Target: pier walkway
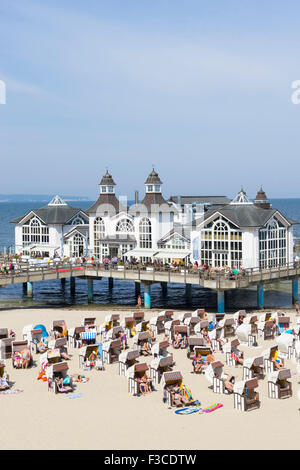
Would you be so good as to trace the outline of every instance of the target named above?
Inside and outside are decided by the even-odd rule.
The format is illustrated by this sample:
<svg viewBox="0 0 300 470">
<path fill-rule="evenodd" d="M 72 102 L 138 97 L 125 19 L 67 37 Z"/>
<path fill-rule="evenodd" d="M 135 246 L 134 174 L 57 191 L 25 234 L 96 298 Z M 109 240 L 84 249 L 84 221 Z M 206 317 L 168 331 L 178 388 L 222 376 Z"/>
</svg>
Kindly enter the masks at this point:
<svg viewBox="0 0 300 470">
<path fill-rule="evenodd" d="M 53 263 L 49 266 L 29 265 L 23 265 L 15 272 L 0 275 L 0 288 L 8 285 L 22 283 L 28 295 L 32 295 L 32 284 L 36 282 L 70 278 L 71 290 L 75 291 L 75 278 L 81 278 L 88 279 L 88 296 L 91 303 L 93 298 L 93 280 L 97 279 L 108 278 L 109 286 L 112 287 L 114 279 L 136 282 L 136 292 L 139 293 L 140 284 L 144 284 L 145 307 L 149 309 L 151 305 L 150 286 L 154 283 L 160 283 L 165 290 L 168 283 L 174 283 L 185 284 L 187 297 L 191 296 L 191 285 L 199 285 L 204 288 L 216 290 L 218 297 L 218 311 L 224 312 L 225 308 L 225 291 L 231 289 L 242 289 L 257 286 L 258 307 L 264 308 L 264 284 L 283 280 L 292 280 L 292 300 L 294 305 L 298 300 L 298 279 L 300 275 L 300 265 L 291 264 L 280 267 L 266 269 L 252 268 L 236 274 L 219 271 L 209 272 L 193 267 L 162 268 L 151 266 L 134 267 L 125 265 L 107 266 L 86 263 L 80 264 Z"/>
</svg>

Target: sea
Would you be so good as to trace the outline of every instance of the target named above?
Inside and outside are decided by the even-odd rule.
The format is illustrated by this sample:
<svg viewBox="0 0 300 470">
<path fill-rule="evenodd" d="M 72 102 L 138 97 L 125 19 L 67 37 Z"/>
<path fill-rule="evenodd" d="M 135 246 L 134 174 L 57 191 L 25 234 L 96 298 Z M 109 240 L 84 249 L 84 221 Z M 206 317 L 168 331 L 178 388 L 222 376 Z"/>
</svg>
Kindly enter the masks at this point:
<svg viewBox="0 0 300 470">
<path fill-rule="evenodd" d="M 71 297 L 68 280 L 62 287 L 60 280 L 36 282 L 33 289 L 33 298 L 29 299 L 23 296 L 22 284 L 18 284 L 0 288 L 0 309 L 14 308 L 55 307 L 87 307 L 91 309 L 101 309 L 134 308 L 137 304 L 134 282 L 120 281 L 115 280 L 113 289 L 109 289 L 107 279 L 94 280 L 94 303 L 88 305 L 87 290 L 87 280 L 76 279 L 76 295 Z M 194 285 L 192 289 L 192 296 L 190 304 L 186 304 L 185 286 L 180 284 L 169 284 L 166 294 L 162 290 L 160 284 L 152 284 L 151 289 L 151 307 L 159 309 L 190 309 L 203 308 L 211 312 L 216 311 L 217 305 L 217 292 Z M 14 225 L 10 221 L 25 214 L 31 210 L 44 206 L 45 202 L 0 202 L 0 248 L 14 246 Z M 265 287 L 265 308 L 291 308 L 291 281 L 271 283 Z M 257 304 L 256 288 L 226 291 L 226 311 L 235 311 L 239 309 L 255 309 Z M 300 222 L 300 199 L 271 199 L 272 207 L 277 209 L 289 218 Z M 68 203 L 74 207 L 85 209 L 91 206 L 94 201 L 81 201 Z M 300 238 L 300 225 L 294 225 L 294 236 Z M 143 290 L 141 286 L 141 296 L 143 301 Z"/>
</svg>

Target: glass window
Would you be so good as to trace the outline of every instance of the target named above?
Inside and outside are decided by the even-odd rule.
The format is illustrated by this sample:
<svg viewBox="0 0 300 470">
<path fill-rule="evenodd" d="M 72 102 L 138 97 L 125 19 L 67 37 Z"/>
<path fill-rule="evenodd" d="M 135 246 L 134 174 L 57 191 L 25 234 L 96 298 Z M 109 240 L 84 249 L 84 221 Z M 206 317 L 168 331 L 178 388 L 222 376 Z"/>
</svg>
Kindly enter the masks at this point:
<svg viewBox="0 0 300 470">
<path fill-rule="evenodd" d="M 149 219 L 145 218 L 143 218 L 140 223 L 139 226 L 139 247 L 142 248 L 152 248 L 152 236 L 151 223 Z"/>
</svg>

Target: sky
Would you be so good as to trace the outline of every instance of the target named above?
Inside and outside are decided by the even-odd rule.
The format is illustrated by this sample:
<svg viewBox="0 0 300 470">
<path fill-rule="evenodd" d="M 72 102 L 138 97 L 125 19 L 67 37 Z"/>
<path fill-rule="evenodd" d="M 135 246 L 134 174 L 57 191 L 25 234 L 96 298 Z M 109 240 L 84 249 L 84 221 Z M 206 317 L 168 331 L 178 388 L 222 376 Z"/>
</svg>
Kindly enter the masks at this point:
<svg viewBox="0 0 300 470">
<path fill-rule="evenodd" d="M 298 1 L 254 0 L 250 2 L 215 0 L 0 0 L 0 78 L 6 85 L 6 104 L 0 104 L 0 132 L 1 194 L 31 193 L 68 194 L 96 198 L 101 177 L 108 167 L 117 184 L 117 193 L 133 198 L 135 189 L 144 194 L 144 181 L 154 165 L 162 180 L 165 197 L 176 194 L 195 195 L 226 195 L 233 198 L 242 185 L 250 197 L 254 197 L 261 184 L 269 197 L 300 197 L 300 165 L 299 152 L 300 106 L 292 102 L 292 83 L 300 78 L 300 5 Z"/>
</svg>

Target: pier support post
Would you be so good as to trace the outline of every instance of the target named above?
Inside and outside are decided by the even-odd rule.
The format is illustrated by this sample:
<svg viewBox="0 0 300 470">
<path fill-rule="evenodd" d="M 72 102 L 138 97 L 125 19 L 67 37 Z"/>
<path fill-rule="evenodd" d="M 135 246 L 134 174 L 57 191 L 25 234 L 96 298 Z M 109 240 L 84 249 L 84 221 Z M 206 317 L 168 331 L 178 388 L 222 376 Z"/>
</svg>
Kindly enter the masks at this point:
<svg viewBox="0 0 300 470">
<path fill-rule="evenodd" d="M 139 296 L 141 291 L 140 282 L 135 282 L 135 297 L 138 297 Z"/>
<path fill-rule="evenodd" d="M 93 301 L 93 279 L 88 279 L 88 303 L 92 303 Z"/>
<path fill-rule="evenodd" d="M 32 298 L 33 296 L 33 283 L 29 281 L 27 283 L 27 297 L 28 297 Z"/>
<path fill-rule="evenodd" d="M 23 295 L 26 296 L 27 294 L 27 282 L 24 282 L 23 285 Z"/>
<path fill-rule="evenodd" d="M 151 283 L 149 282 L 145 282 L 143 283 L 144 287 L 144 306 L 146 309 L 150 309 L 151 307 Z"/>
<path fill-rule="evenodd" d="M 263 309 L 264 307 L 264 285 L 261 283 L 257 285 L 257 304 L 259 309 Z"/>
<path fill-rule="evenodd" d="M 296 278 L 292 280 L 292 304 L 294 305 L 298 303 L 298 297 L 299 299 L 298 290 L 299 289 L 298 282 L 298 278 Z"/>
<path fill-rule="evenodd" d="M 185 292 L 186 298 L 186 302 L 189 306 L 191 304 L 192 296 L 192 285 L 190 284 L 185 284 Z"/>
<path fill-rule="evenodd" d="M 70 277 L 70 290 L 71 296 L 74 296 L 75 294 L 75 277 Z"/>
<path fill-rule="evenodd" d="M 109 277 L 108 280 L 108 285 L 109 289 L 113 289 L 114 283 L 114 279 L 111 277 Z"/>
<path fill-rule="evenodd" d="M 161 286 L 163 295 L 165 296 L 167 293 L 168 287 L 167 282 L 161 282 Z"/>
<path fill-rule="evenodd" d="M 225 313 L 225 294 L 224 290 L 217 290 L 217 309 L 218 313 Z"/>
<path fill-rule="evenodd" d="M 65 289 L 66 279 L 65 278 L 61 278 L 61 286 L 63 290 Z"/>
</svg>

